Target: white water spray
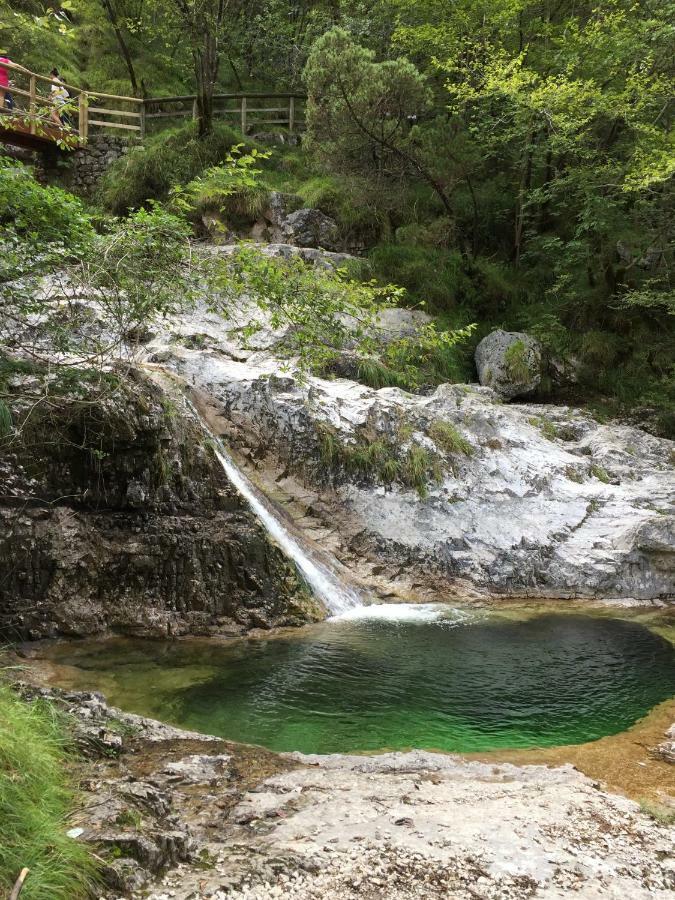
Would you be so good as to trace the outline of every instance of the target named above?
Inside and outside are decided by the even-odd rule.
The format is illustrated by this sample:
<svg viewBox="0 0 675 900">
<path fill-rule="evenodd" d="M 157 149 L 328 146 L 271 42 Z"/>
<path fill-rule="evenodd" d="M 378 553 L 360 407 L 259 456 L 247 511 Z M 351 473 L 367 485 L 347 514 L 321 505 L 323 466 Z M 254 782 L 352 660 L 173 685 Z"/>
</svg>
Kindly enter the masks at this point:
<svg viewBox="0 0 675 900">
<path fill-rule="evenodd" d="M 215 454 L 230 481 L 246 501 L 265 528 L 279 545 L 288 557 L 292 559 L 315 594 L 333 615 L 338 615 L 363 604 L 363 597 L 356 591 L 344 584 L 330 568 L 312 557 L 309 551 L 302 547 L 291 535 L 260 493 L 237 466 L 219 439 L 209 432 L 216 445 Z"/>
</svg>

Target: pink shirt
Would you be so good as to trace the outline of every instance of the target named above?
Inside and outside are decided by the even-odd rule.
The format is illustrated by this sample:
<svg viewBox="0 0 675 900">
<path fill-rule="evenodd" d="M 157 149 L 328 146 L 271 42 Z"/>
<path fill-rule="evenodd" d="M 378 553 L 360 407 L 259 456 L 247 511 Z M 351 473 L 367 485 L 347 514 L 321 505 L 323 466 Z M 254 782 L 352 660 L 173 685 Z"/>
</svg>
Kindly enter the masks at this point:
<svg viewBox="0 0 675 900">
<path fill-rule="evenodd" d="M 2 65 L 2 63 L 11 61 L 5 57 L 0 57 L 0 87 L 5 87 L 9 86 L 9 73 L 7 69 Z"/>
</svg>

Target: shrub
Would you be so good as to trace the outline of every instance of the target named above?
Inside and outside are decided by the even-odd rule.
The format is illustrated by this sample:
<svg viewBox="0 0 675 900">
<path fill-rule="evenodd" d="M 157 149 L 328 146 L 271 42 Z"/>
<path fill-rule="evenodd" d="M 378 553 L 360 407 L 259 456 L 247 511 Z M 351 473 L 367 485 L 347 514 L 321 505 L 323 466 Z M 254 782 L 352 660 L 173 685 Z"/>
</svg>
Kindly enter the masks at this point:
<svg viewBox="0 0 675 900">
<path fill-rule="evenodd" d="M 43 185 L 36 181 L 30 169 L 16 161 L 0 156 L 0 224 L 5 241 L 10 232 L 44 250 L 43 244 L 55 244 L 66 248 L 68 253 L 74 252 L 89 241 L 93 233 L 89 219 L 80 200 L 60 188 Z"/>
<path fill-rule="evenodd" d="M 142 146 L 134 147 L 125 155 L 111 165 L 101 182 L 98 193 L 98 199 L 107 210 L 119 215 L 125 214 L 131 209 L 138 209 L 150 200 L 163 200 L 167 198 L 172 187 L 177 184 L 186 184 L 209 168 L 217 165 L 225 160 L 232 147 L 241 141 L 241 134 L 223 123 L 216 123 L 212 132 L 206 139 L 198 140 L 194 125 L 190 124 L 149 137 Z"/>
<path fill-rule="evenodd" d="M 248 223 L 256 219 L 264 209 L 269 193 L 260 180 L 262 170 L 256 165 L 269 157 L 271 153 L 259 153 L 255 147 L 249 153 L 243 152 L 243 143 L 233 146 L 222 164 L 208 169 L 185 186 L 177 185 L 171 190 L 171 203 L 173 207 L 187 214 L 192 219 L 200 217 L 206 212 L 215 212 L 223 216 L 232 225 Z"/>
<path fill-rule="evenodd" d="M 69 745 L 64 723 L 52 705 L 44 701 L 23 702 L 5 685 L 0 684 L 0 821 L 3 825 L 0 843 L 0 892 L 7 897 L 23 866 L 30 868 L 22 893 L 22 900 L 72 900 L 88 896 L 95 872 L 92 858 L 83 846 L 66 835 L 68 818 L 74 806 L 75 797 L 67 772 Z"/>
</svg>

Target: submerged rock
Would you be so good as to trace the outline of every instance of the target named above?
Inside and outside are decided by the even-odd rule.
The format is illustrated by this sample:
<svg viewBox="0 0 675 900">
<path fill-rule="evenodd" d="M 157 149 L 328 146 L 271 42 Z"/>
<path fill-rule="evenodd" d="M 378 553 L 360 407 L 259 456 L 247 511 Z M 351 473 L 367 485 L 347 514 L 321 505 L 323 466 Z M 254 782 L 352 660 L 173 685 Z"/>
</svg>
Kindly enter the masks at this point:
<svg viewBox="0 0 675 900">
<path fill-rule="evenodd" d="M 478 345 L 475 352 L 475 360 L 480 384 L 492 388 L 501 396 L 508 399 L 532 393 L 538 386 L 541 380 L 541 368 L 542 364 L 541 347 L 535 339 L 524 333 L 496 330 L 487 335 Z"/>
</svg>

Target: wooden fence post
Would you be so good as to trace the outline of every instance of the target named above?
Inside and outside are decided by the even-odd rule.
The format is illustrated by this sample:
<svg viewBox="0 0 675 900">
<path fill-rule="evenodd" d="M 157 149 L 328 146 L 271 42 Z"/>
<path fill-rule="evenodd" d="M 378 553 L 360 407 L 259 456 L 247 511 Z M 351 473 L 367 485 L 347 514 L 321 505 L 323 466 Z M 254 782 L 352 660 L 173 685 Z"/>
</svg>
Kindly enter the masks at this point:
<svg viewBox="0 0 675 900">
<path fill-rule="evenodd" d="M 79 97 L 78 114 L 78 129 L 80 142 L 85 142 L 88 137 L 88 98 L 86 92 L 81 91 Z"/>
<path fill-rule="evenodd" d="M 29 81 L 29 102 L 30 134 L 36 135 L 37 103 L 36 76 L 31 74 Z"/>
<path fill-rule="evenodd" d="M 246 135 L 247 121 L 247 99 L 244 95 L 241 99 L 241 126 L 242 134 Z"/>
<path fill-rule="evenodd" d="M 140 117 L 139 121 L 140 131 L 139 135 L 141 140 L 144 140 L 146 135 L 146 106 L 145 99 L 141 99 L 140 104 Z"/>
<path fill-rule="evenodd" d="M 198 107 L 197 98 L 196 95 L 193 101 L 192 112 L 192 116 L 194 122 L 198 119 Z"/>
<path fill-rule="evenodd" d="M 295 124 L 295 97 L 290 95 L 289 102 L 289 133 L 293 133 Z"/>
</svg>

